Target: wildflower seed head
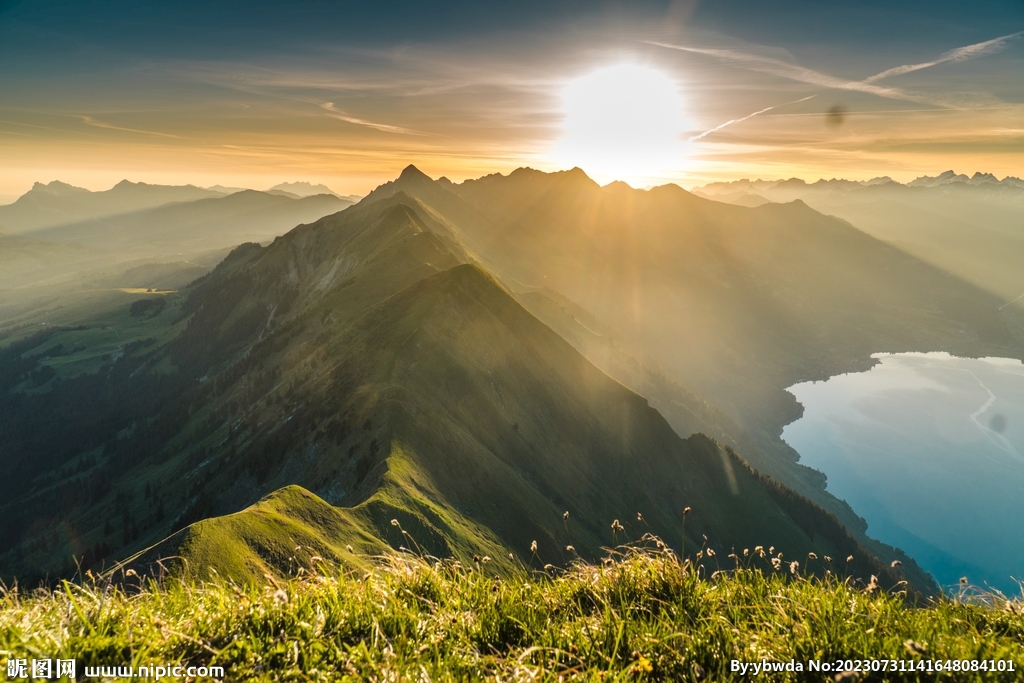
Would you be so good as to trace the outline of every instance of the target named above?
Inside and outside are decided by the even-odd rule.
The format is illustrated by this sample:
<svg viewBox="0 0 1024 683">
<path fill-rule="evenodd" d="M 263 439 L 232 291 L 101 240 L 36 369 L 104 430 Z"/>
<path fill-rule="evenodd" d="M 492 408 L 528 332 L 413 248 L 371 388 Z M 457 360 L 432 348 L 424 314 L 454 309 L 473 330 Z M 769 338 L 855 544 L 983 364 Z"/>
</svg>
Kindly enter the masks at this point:
<svg viewBox="0 0 1024 683">
<path fill-rule="evenodd" d="M 508 555 L 508 559 L 511 561 L 514 561 L 514 554 L 510 552 Z"/>
<path fill-rule="evenodd" d="M 485 564 L 491 561 L 491 557 L 484 555 L 481 559 L 481 563 Z"/>
<path fill-rule="evenodd" d="M 689 514 L 691 512 L 691 508 L 689 507 L 685 507 L 683 511 L 683 515 L 685 516 Z"/>
<path fill-rule="evenodd" d="M 960 584 L 964 585 L 968 583 L 968 580 L 966 576 L 964 576 L 959 579 Z"/>
<path fill-rule="evenodd" d="M 566 547 L 566 551 L 569 552 L 575 552 L 575 550 L 574 546 L 571 545 L 567 545 Z"/>
<path fill-rule="evenodd" d="M 813 552 L 809 552 L 808 555 L 808 559 L 818 559 L 816 554 Z"/>
<path fill-rule="evenodd" d="M 715 556 L 715 552 L 713 549 L 709 548 L 707 550 L 707 556 L 709 557 L 713 557 Z"/>
<path fill-rule="evenodd" d="M 826 562 L 830 563 L 832 562 L 832 558 L 830 556 L 826 555 L 825 554 L 824 558 Z"/>
<path fill-rule="evenodd" d="M 853 555 L 849 555 L 846 559 L 846 560 L 848 563 L 853 561 L 854 557 Z"/>
<path fill-rule="evenodd" d="M 771 562 L 774 570 L 779 570 L 781 567 L 781 562 L 782 561 L 777 558 L 772 558 Z"/>
<path fill-rule="evenodd" d="M 397 519 L 391 519 L 390 522 L 391 525 L 397 527 L 399 526 L 399 523 Z"/>
<path fill-rule="evenodd" d="M 796 560 L 789 563 L 789 570 L 792 575 L 796 576 L 799 572 L 799 564 Z"/>
<path fill-rule="evenodd" d="M 566 510 L 563 514 L 563 520 L 567 520 L 569 517 L 569 512 L 567 511 Z"/>
<path fill-rule="evenodd" d="M 637 512 L 637 520 L 641 522 L 645 521 L 641 513 L 639 512 Z"/>
<path fill-rule="evenodd" d="M 749 555 L 749 549 L 744 549 L 743 551 L 743 555 L 744 557 L 748 557 Z"/>
<path fill-rule="evenodd" d="M 351 553 L 354 552 L 353 546 L 349 544 L 346 546 L 347 551 Z"/>
<path fill-rule="evenodd" d="M 538 545 L 536 540 L 532 541 L 530 548 L 531 552 L 532 553 L 536 553 L 538 549 Z"/>
<path fill-rule="evenodd" d="M 898 560 L 895 560 L 891 563 L 891 567 L 895 568 L 901 566 L 902 562 Z"/>
</svg>

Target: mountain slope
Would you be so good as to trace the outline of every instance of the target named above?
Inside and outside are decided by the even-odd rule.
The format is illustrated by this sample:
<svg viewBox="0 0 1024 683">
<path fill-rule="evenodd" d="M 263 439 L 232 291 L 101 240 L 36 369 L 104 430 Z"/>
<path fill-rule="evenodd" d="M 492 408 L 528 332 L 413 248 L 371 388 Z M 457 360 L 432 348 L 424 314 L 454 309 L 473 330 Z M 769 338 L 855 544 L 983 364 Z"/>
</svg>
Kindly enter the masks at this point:
<svg viewBox="0 0 1024 683">
<path fill-rule="evenodd" d="M 621 185 L 600 188 L 579 171 L 549 174 L 522 169 L 507 176 L 491 176 L 457 186 L 433 183 L 431 194 L 448 193 L 445 203 L 461 202 L 463 214 L 476 210 L 485 217 L 479 221 L 451 218 L 463 241 L 489 266 L 529 286 L 547 286 L 581 305 L 652 355 L 676 379 L 725 409 L 750 430 L 776 429 L 793 417 L 793 404 L 780 390 L 796 381 L 823 377 L 867 364 L 870 351 L 945 348 L 955 352 L 1019 353 L 1019 336 L 997 311 L 1000 301 L 839 221 L 822 215 L 799 203 L 751 208 L 730 206 L 702 199 L 671 185 L 640 192 Z M 431 204 L 421 178 L 406 191 Z"/>
<path fill-rule="evenodd" d="M 89 565 L 142 550 L 179 531 L 167 547 L 201 564 L 219 547 L 216 566 L 245 580 L 265 569 L 287 571 L 281 551 L 299 533 L 307 544 L 335 553 L 363 530 L 395 547 L 414 543 L 436 555 L 490 555 L 500 564 L 509 552 L 528 559 L 537 540 L 537 561 L 562 563 L 576 556 L 597 557 L 601 546 L 615 542 L 611 521 L 620 519 L 633 539 L 649 529 L 679 547 L 682 510 L 687 505 L 686 544 L 692 551 L 705 543 L 717 550 L 773 544 L 796 557 L 811 551 L 839 556 L 852 548 L 859 575 L 878 574 L 891 584 L 898 578 L 854 542 L 834 519 L 812 504 L 794 505 L 717 444 L 699 435 L 683 441 L 643 398 L 611 379 L 523 308 L 507 290 L 470 260 L 449 223 L 417 199 L 399 192 L 292 230 L 267 247 L 243 245 L 194 286 L 166 323 L 186 327 L 169 345 L 135 350 L 88 381 L 109 387 L 98 402 L 139 395 L 130 420 L 103 413 L 72 433 L 95 435 L 85 444 L 54 434 L 47 459 L 29 457 L 30 443 L 11 439 L 10 470 L 24 494 L 4 506 L 4 574 L 58 573 L 60 548 L 40 547 L 26 530 L 45 522 L 57 491 L 64 495 L 60 525 L 73 526 L 76 543 L 95 549 Z M 257 521 L 271 512 L 288 516 L 285 492 L 250 509 L 261 497 L 296 484 L 345 510 L 313 534 L 305 522 Z M 5 434 L 29 434 L 33 412 L 15 412 Z M 52 387 L 54 405 L 80 395 L 70 381 Z M 200 520 L 247 509 L 229 520 Z M 120 544 L 105 529 L 121 527 Z M 219 533 L 235 539 L 221 545 Z"/>
<path fill-rule="evenodd" d="M 640 192 L 620 183 L 601 188 L 578 170 L 549 174 L 525 169 L 455 185 L 408 169 L 396 182 L 365 198 L 401 191 L 417 197 L 448 219 L 461 240 L 486 268 L 524 289 L 545 287 L 588 310 L 615 334 L 615 342 L 635 358 L 651 358 L 670 379 L 724 411 L 758 446 L 742 453 L 754 465 L 836 512 L 851 529 L 863 533 L 865 525 L 847 505 L 824 492 L 824 476 L 797 463 L 797 455 L 778 438 L 783 425 L 799 417 L 801 409 L 784 387 L 870 367 L 872 352 L 943 350 L 959 355 L 1022 356 L 1023 331 L 999 312 L 1001 300 L 841 221 L 818 213 L 801 202 L 744 207 L 709 201 L 671 185 Z"/>
<path fill-rule="evenodd" d="M 539 541 L 538 561 L 564 563 L 576 556 L 593 557 L 616 537 L 608 528 L 611 519 L 635 520 L 638 510 L 645 520 L 628 522 L 633 538 L 649 529 L 677 545 L 681 508 L 689 504 L 694 511 L 687 520 L 690 547 L 700 547 L 703 533 L 721 553 L 733 546 L 775 545 L 797 556 L 813 551 L 836 554 L 856 547 L 860 571 L 882 572 L 837 524 L 822 538 L 806 532 L 795 519 L 828 518 L 812 506 L 794 517 L 783 511 L 769 489 L 732 456 L 701 435 L 682 441 L 644 400 L 607 377 L 523 309 L 496 282 L 475 266 L 464 265 L 425 278 L 368 311 L 321 351 L 333 362 L 328 373 L 317 371 L 325 365 L 318 357 L 304 383 L 309 406 L 305 420 L 341 437 L 331 443 L 316 436 L 291 438 L 285 455 L 258 462 L 270 488 L 291 479 L 319 492 L 326 499 L 354 505 L 352 514 L 381 538 L 439 555 L 504 557 L 508 549 L 525 558 L 532 542 Z M 258 424 L 282 424 L 271 408 L 248 414 L 246 423 L 258 425 L 250 436 L 243 427 L 238 437 L 248 450 L 271 435 L 260 433 Z M 328 529 L 314 547 L 340 546 L 337 533 Z M 340 533 L 343 540 L 360 527 L 357 522 Z M 345 421 L 363 425 L 363 434 Z M 177 551 L 196 561 L 187 549 Z"/>
</svg>

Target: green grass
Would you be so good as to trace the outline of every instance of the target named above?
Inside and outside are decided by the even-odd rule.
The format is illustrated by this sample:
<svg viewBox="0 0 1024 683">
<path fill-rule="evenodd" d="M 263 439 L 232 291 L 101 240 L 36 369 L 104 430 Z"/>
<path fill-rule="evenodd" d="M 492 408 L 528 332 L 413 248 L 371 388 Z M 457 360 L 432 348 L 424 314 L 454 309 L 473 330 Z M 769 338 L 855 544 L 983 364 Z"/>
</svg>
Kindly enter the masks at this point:
<svg viewBox="0 0 1024 683">
<path fill-rule="evenodd" d="M 370 566 L 336 576 L 326 564 L 272 584 L 184 583 L 126 591 L 97 578 L 26 596 L 11 588 L 0 596 L 0 657 L 77 657 L 79 666 L 176 663 L 225 667 L 226 680 L 642 680 L 742 680 L 730 667 L 731 660 L 801 662 L 813 659 L 1013 659 L 1018 672 L 1024 668 L 1024 605 L 989 594 L 984 601 L 944 598 L 921 608 L 909 605 L 902 594 L 868 590 L 836 575 L 808 579 L 791 576 L 785 563 L 779 572 L 756 570 L 745 558 L 703 558 L 701 566 L 681 566 L 669 551 L 623 547 L 599 564 L 578 563 L 562 573 L 524 565 L 500 578 L 486 561 L 464 564 L 400 554 L 379 558 Z M 945 674 L 943 680 L 1011 680 L 1015 674 Z M 764 680 L 829 680 L 807 672 L 774 674 Z M 914 673 L 871 680 L 934 680 L 933 675 Z"/>
</svg>

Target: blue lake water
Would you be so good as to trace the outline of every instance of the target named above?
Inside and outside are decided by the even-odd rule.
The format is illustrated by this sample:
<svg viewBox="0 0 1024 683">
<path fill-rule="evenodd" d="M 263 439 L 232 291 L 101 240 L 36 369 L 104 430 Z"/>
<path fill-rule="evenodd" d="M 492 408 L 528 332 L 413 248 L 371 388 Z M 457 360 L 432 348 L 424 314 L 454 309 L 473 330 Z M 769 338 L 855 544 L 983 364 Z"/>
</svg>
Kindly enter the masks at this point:
<svg viewBox="0 0 1024 683">
<path fill-rule="evenodd" d="M 825 381 L 800 383 L 788 389 L 804 407 L 804 416 L 784 428 L 782 438 L 800 453 L 802 463 L 826 473 L 828 491 L 849 503 L 869 524 L 868 535 L 904 549 L 942 585 L 956 584 L 965 574 L 973 585 L 989 585 L 1011 594 L 1021 593 L 1015 578 L 1024 580 L 1024 366 L 1020 361 L 999 358 L 963 359 L 943 353 L 876 354 L 879 363 L 867 372 L 836 376 Z"/>
</svg>

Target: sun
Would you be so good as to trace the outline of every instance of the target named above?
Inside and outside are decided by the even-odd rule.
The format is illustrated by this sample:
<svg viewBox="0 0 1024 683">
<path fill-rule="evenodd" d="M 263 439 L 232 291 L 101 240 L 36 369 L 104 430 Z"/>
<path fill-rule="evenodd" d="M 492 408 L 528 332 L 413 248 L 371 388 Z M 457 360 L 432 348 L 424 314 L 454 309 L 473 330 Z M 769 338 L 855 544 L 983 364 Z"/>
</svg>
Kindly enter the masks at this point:
<svg viewBox="0 0 1024 683">
<path fill-rule="evenodd" d="M 562 136 L 553 150 L 552 161 L 561 166 L 579 166 L 601 183 L 616 180 L 638 183 L 662 178 L 683 165 L 685 148 L 680 136 L 687 128 L 683 101 L 677 83 L 665 73 L 650 67 L 626 63 L 601 68 L 570 81 L 562 92 L 564 120 Z"/>
</svg>

